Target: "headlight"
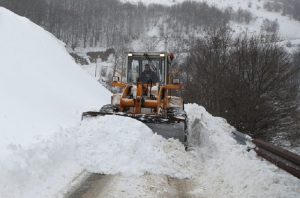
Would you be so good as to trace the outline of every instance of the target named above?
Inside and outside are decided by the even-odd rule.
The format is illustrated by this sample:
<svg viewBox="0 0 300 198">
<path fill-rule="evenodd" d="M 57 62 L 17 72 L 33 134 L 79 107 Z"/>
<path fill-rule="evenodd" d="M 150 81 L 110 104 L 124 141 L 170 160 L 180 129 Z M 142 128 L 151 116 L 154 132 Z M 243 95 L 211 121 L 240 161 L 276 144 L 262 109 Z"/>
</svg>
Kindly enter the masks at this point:
<svg viewBox="0 0 300 198">
<path fill-rule="evenodd" d="M 113 82 L 118 82 L 119 81 L 119 77 L 117 76 L 113 76 Z"/>
<path fill-rule="evenodd" d="M 178 79 L 173 79 L 173 84 L 179 84 L 180 82 L 180 80 Z"/>
<path fill-rule="evenodd" d="M 134 55 L 132 53 L 128 53 L 128 57 L 129 55 L 130 57 Z"/>
<path fill-rule="evenodd" d="M 165 54 L 160 54 L 160 57 L 165 57 Z"/>
</svg>

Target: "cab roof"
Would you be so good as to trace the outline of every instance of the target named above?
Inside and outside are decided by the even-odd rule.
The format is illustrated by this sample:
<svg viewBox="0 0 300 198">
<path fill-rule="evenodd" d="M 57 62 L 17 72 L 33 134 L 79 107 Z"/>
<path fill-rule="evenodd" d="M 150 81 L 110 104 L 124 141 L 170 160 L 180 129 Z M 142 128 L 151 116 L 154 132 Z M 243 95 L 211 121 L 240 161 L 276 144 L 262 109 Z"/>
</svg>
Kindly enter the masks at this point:
<svg viewBox="0 0 300 198">
<path fill-rule="evenodd" d="M 161 56 L 163 53 L 165 57 L 168 53 L 166 52 L 126 52 L 127 55 L 138 57 L 139 56 L 156 56 L 154 57 L 159 56 Z"/>
</svg>

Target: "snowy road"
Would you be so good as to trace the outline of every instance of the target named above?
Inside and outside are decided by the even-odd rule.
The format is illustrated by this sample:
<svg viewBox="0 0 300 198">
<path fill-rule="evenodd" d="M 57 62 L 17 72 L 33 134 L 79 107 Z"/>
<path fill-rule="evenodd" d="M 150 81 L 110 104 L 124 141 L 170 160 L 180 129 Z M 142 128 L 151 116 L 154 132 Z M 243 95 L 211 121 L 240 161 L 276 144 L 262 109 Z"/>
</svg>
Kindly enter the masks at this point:
<svg viewBox="0 0 300 198">
<path fill-rule="evenodd" d="M 194 104 L 186 105 L 186 110 L 189 116 L 189 123 L 188 127 L 190 142 L 194 146 L 186 152 L 183 145 L 174 140 L 167 140 L 155 134 L 143 124 L 135 120 L 116 116 L 109 116 L 83 121 L 79 128 L 72 130 L 72 134 L 77 134 L 78 144 L 78 158 L 89 173 L 103 173 L 107 175 L 95 174 L 88 174 L 75 185 L 64 198 L 131 197 L 195 197 L 200 198 L 207 197 L 211 198 L 224 197 L 263 197 L 298 198 L 300 193 L 299 181 L 295 178 L 266 161 L 259 158 L 254 151 L 247 151 L 247 146 L 238 144 L 231 135 L 232 128 L 224 119 L 214 117 L 206 112 L 204 108 Z M 113 130 L 109 130 L 115 123 L 119 123 Z"/>
<path fill-rule="evenodd" d="M 195 186 L 192 179 L 180 179 L 172 178 L 167 176 L 147 174 L 142 176 L 138 177 L 115 175 L 88 174 L 79 185 L 69 192 L 64 198 L 97 198 L 106 197 L 110 198 L 115 197 L 154 197 L 177 198 L 185 198 L 202 197 L 192 192 L 196 186 Z"/>
</svg>

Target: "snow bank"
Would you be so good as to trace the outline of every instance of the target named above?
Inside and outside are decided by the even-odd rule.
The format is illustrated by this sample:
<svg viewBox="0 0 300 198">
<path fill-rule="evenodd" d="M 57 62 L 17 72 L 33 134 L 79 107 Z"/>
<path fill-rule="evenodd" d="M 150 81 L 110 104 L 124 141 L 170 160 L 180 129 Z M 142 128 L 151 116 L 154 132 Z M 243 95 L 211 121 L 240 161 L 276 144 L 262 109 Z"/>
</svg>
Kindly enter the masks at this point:
<svg viewBox="0 0 300 198">
<path fill-rule="evenodd" d="M 72 133 L 64 130 L 59 130 L 52 138 L 46 139 L 26 147 L 20 146 L 21 145 L 10 146 L 11 154 L 0 162 L 0 197 L 19 198 L 24 198 L 41 197 L 45 198 L 62 197 L 65 189 L 70 183 L 83 169 L 77 161 L 76 150 L 76 142 Z"/>
<path fill-rule="evenodd" d="M 92 108 L 99 109 L 102 105 L 110 102 L 110 93 L 101 86 L 75 63 L 66 51 L 63 44 L 52 35 L 25 18 L 16 15 L 4 8 L 0 7 L 0 55 L 1 59 L 0 70 L 0 174 L 0 197 L 36 197 L 39 192 L 41 197 L 45 197 L 61 188 L 80 170 L 76 164 L 73 155 L 74 143 L 65 137 L 72 134 L 65 134 L 64 129 L 69 127 L 79 125 L 81 112 Z"/>
<path fill-rule="evenodd" d="M 190 155 L 186 153 L 183 145 L 177 140 L 172 139 L 166 140 L 162 136 L 154 134 L 146 125 L 136 120 L 130 118 L 115 116 L 106 116 L 102 118 L 91 119 L 83 123 L 77 131 L 79 142 L 79 150 L 80 158 L 89 172 L 111 174 L 121 173 L 127 175 L 142 175 L 147 172 L 154 174 L 162 174 L 169 175 L 173 177 L 184 178 L 193 176 L 189 169 L 189 165 L 192 159 Z"/>
<path fill-rule="evenodd" d="M 107 90 L 103 88 L 90 77 L 77 65 L 67 53 L 63 44 L 52 35 L 23 17 L 20 17 L 5 9 L 0 7 L 0 52 L 1 56 L 0 75 L 0 96 L 1 94 L 0 113 L 0 150 L 7 149 L 7 143 L 15 144 L 28 145 L 32 144 L 33 140 L 40 139 L 51 136 L 52 133 L 61 127 L 69 126 L 80 120 L 81 112 L 93 108 L 99 109 L 102 105 L 110 102 L 110 94 Z"/>
<path fill-rule="evenodd" d="M 240 145 L 233 139 L 231 133 L 234 128 L 227 123 L 224 119 L 211 116 L 203 107 L 194 104 L 190 104 L 185 106 L 189 119 L 189 129 L 191 142 L 198 156 L 199 163 L 197 183 L 200 188 L 194 193 L 199 193 L 206 197 L 261 197 L 274 198 L 272 197 L 288 198 L 299 197 L 300 193 L 300 184 L 299 180 L 266 161 L 258 157 L 254 151 L 246 152 L 246 146 Z"/>
<path fill-rule="evenodd" d="M 14 155 L 7 159 L 8 163 L 0 163 L 0 197 L 23 198 L 36 197 L 37 193 L 41 197 L 63 197 L 70 186 L 70 182 L 81 172 L 85 170 L 89 172 L 108 174 L 119 174 L 133 176 L 139 176 L 146 173 L 183 178 L 192 177 L 193 172 L 191 167 L 196 167 L 195 161 L 192 155 L 186 153 L 183 145 L 176 140 L 171 139 L 167 140 L 158 135 L 154 134 L 147 126 L 142 123 L 130 118 L 115 116 L 105 116 L 85 120 L 76 126 L 66 129 L 62 129 L 52 138 L 30 146 L 30 148 L 14 147 Z"/>
</svg>

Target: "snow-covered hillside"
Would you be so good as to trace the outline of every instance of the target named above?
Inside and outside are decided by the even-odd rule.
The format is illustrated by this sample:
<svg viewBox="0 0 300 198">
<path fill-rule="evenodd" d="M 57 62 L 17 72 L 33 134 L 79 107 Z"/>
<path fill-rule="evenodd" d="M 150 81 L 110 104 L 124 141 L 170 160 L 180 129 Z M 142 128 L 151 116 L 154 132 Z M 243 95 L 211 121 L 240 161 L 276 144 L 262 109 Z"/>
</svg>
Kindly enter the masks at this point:
<svg viewBox="0 0 300 198">
<path fill-rule="evenodd" d="M 279 33 L 281 37 L 290 41 L 294 44 L 300 44 L 300 22 L 289 18 L 288 16 L 283 16 L 279 13 L 271 12 L 268 11 L 263 8 L 264 0 L 250 0 L 246 1 L 240 0 L 202 0 L 211 5 L 213 5 L 219 8 L 224 9 L 231 7 L 235 10 L 238 10 L 239 8 L 247 10 L 251 12 L 255 20 L 248 25 L 232 23 L 233 28 L 237 31 L 247 31 L 250 33 L 259 33 L 262 24 L 264 19 L 268 19 L 272 21 L 277 19 L 279 26 Z"/>
<path fill-rule="evenodd" d="M 296 46 L 300 45 L 300 22 L 293 19 L 291 19 L 287 16 L 283 16 L 279 13 L 273 12 L 268 11 L 263 8 L 266 0 L 193 0 L 199 2 L 205 2 L 209 5 L 214 6 L 223 10 L 231 7 L 232 9 L 236 11 L 240 8 L 249 11 L 252 15 L 254 20 L 249 23 L 251 24 L 240 24 L 242 23 L 231 22 L 231 28 L 238 33 L 245 31 L 249 33 L 259 33 L 264 19 L 268 19 L 272 21 L 277 20 L 279 25 L 279 35 L 285 40 L 289 41 L 292 45 Z M 159 4 L 167 5 L 168 6 L 183 2 L 186 0 L 126 0 L 122 0 L 122 2 L 127 2 L 136 3 L 141 2 L 144 4 L 148 5 L 152 3 Z"/>
</svg>

